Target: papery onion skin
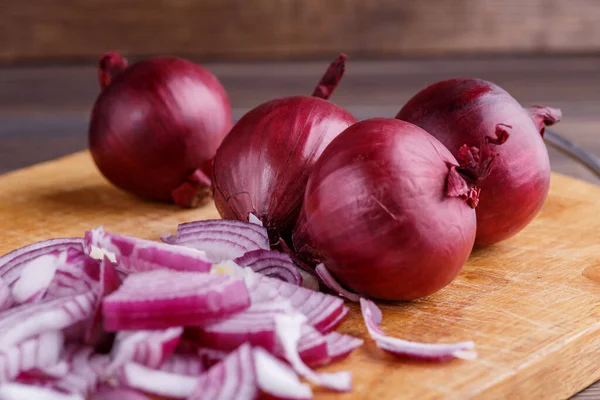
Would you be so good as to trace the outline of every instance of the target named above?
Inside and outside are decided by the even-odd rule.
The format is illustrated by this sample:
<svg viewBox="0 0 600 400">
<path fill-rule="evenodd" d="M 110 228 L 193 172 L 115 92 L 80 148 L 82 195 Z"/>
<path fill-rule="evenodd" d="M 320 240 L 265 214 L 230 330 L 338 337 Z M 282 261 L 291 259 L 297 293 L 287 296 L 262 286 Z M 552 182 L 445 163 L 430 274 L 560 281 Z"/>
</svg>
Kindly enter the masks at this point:
<svg viewBox="0 0 600 400">
<path fill-rule="evenodd" d="M 550 165 L 548 153 L 542 138 L 544 122 L 548 125 L 560 121 L 560 111 L 542 107 L 532 108 L 532 116 L 507 92 L 493 83 L 477 79 L 458 78 L 437 82 L 418 93 L 399 111 L 396 118 L 418 125 L 441 141 L 459 159 L 459 149 L 465 144 L 469 146 L 480 146 L 487 136 L 493 135 L 496 126 L 501 123 L 510 127 L 510 138 L 500 146 L 494 147 L 493 151 L 498 155 L 488 176 L 476 184 L 481 190 L 480 203 L 477 208 L 477 245 L 489 245 L 511 237 L 524 228 L 539 212 L 548 194 L 550 179 Z M 547 117 L 542 115 L 547 110 Z"/>
<path fill-rule="evenodd" d="M 89 147 L 94 160 L 101 173 L 115 186 L 145 199 L 171 202 L 190 207 L 199 205 L 202 198 L 210 193 L 211 162 L 220 144 L 232 125 L 231 109 L 227 94 L 215 76 L 205 69 L 187 60 L 174 57 L 156 57 L 138 62 L 117 73 L 125 64 L 119 64 L 114 52 L 101 58 L 99 78 L 104 88 L 97 99 L 92 112 L 89 128 Z"/>
<path fill-rule="evenodd" d="M 213 192 L 216 206 L 222 218 L 247 221 L 250 213 L 258 217 L 269 231 L 270 238 L 273 243 L 283 234 L 290 233 L 298 216 L 307 179 L 312 167 L 331 140 L 356 120 L 348 111 L 322 98 L 306 96 L 292 96 L 273 100 L 258 106 L 247 113 L 236 123 L 219 148 L 214 161 Z M 315 91 L 315 95 L 330 96 L 343 71 L 344 58 L 336 60 Z M 331 79 L 328 75 L 338 73 L 337 79 Z M 334 80 L 332 86 L 322 84 Z"/>
<path fill-rule="evenodd" d="M 399 120 L 378 118 L 359 122 L 346 130 L 331 143 L 315 166 L 308 182 L 301 214 L 294 231 L 293 243 L 300 256 L 313 262 L 323 262 L 339 282 L 350 290 L 370 297 L 391 300 L 411 300 L 432 294 L 450 283 L 461 269 L 472 249 L 476 230 L 475 212 L 463 198 L 449 195 L 448 179 L 457 161 L 443 145 L 428 133 L 413 125 Z"/>
</svg>

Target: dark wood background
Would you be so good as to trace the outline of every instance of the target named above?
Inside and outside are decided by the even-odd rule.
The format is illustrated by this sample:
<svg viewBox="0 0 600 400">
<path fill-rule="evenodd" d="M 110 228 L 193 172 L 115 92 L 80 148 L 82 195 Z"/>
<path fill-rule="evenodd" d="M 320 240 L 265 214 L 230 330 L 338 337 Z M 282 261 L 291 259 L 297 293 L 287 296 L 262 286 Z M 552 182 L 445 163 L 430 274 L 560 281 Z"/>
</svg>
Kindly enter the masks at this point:
<svg viewBox="0 0 600 400">
<path fill-rule="evenodd" d="M 294 59 L 330 57 L 331 53 L 344 51 L 355 57 L 385 57 L 472 54 L 513 54 L 550 53 L 554 54 L 597 53 L 600 49 L 600 4 L 594 0 L 21 0 L 0 0 L 0 62 L 95 60 L 105 50 L 116 50 L 131 56 L 170 54 L 199 57 L 204 60 L 265 59 Z"/>
</svg>

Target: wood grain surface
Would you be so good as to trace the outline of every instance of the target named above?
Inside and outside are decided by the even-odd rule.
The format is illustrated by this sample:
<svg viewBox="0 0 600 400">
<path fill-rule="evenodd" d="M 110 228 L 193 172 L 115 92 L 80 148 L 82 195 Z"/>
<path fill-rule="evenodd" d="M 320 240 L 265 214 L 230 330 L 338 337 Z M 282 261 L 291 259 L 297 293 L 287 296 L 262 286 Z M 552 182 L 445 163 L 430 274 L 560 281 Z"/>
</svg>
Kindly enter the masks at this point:
<svg viewBox="0 0 600 400">
<path fill-rule="evenodd" d="M 497 245 L 475 251 L 457 279 L 445 289 L 430 297 L 409 303 L 382 305 L 384 315 L 383 330 L 403 338 L 432 342 L 475 341 L 480 357 L 473 361 L 456 361 L 440 364 L 401 361 L 383 353 L 369 340 L 356 305 L 339 331 L 365 338 L 367 343 L 347 359 L 328 368 L 332 370 L 350 369 L 354 376 L 354 390 L 351 394 L 338 395 L 318 390 L 315 398 L 380 399 L 416 398 L 420 399 L 511 398 L 563 399 L 569 396 L 600 378 L 600 244 L 597 234 L 600 230 L 600 188 L 554 173 L 548 201 L 539 216 L 516 237 Z M 4 175 L 0 180 L 0 254 L 30 242 L 48 238 L 81 235 L 88 229 L 102 225 L 108 230 L 157 240 L 161 233 L 175 230 L 177 223 L 190 220 L 219 217 L 212 203 L 198 210 L 184 210 L 171 206 L 141 201 L 110 186 L 97 172 L 88 153 L 85 152 Z"/>
<path fill-rule="evenodd" d="M 199 56 L 205 59 L 268 59 L 313 58 L 340 51 L 348 52 L 353 56 L 399 56 L 492 53 L 597 53 L 600 49 L 600 9 L 595 1 L 585 0 L 448 0 L 444 1 L 434 0 L 288 0 L 284 1 L 254 0 L 3 0 L 0 4 L 0 61 L 96 59 L 100 53 L 109 50 L 118 50 L 134 56 L 168 53 Z"/>
</svg>

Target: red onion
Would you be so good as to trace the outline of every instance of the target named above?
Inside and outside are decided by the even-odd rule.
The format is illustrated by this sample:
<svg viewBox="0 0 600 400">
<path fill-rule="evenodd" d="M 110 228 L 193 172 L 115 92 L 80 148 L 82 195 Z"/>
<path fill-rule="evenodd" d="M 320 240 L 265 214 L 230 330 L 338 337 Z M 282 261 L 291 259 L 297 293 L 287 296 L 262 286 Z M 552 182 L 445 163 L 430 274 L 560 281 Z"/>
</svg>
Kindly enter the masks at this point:
<svg viewBox="0 0 600 400">
<path fill-rule="evenodd" d="M 129 275 L 117 290 L 105 298 L 102 305 L 105 331 L 148 329 L 163 329 L 180 326 L 204 326 L 214 321 L 244 310 L 251 304 L 247 288 L 242 280 L 223 275 L 177 271 L 161 269 L 153 271 Z"/>
<path fill-rule="evenodd" d="M 33 369 L 49 367 L 59 362 L 63 347 L 64 335 L 59 331 L 50 331 L 41 334 L 0 352 L 0 383 L 4 383 L 12 380 L 18 376 L 21 372 L 26 372 Z"/>
<path fill-rule="evenodd" d="M 504 90 L 492 83 L 477 79 L 449 79 L 429 86 L 418 93 L 401 109 L 396 118 L 416 124 L 440 140 L 462 164 L 468 164 L 471 156 L 468 146 L 482 146 L 501 125 L 509 128 L 510 138 L 501 146 L 493 147 L 498 156 L 488 176 L 484 176 L 476 183 L 481 189 L 480 205 L 477 209 L 477 230 L 476 245 L 486 245 L 495 243 L 515 235 L 533 219 L 543 205 L 549 189 L 550 173 L 549 157 L 542 138 L 545 126 L 558 122 L 561 117 L 560 111 L 552 108 L 536 106 L 528 110 L 523 109 L 519 103 Z"/>
<path fill-rule="evenodd" d="M 289 234 L 298 216 L 308 175 L 314 164 L 330 141 L 346 128 L 356 121 L 350 113 L 327 100 L 343 75 L 346 57 L 342 54 L 330 67 L 312 97 L 304 96 L 285 97 L 267 102 L 251 110 L 238 121 L 219 148 L 214 160 L 213 191 L 216 206 L 222 218 L 248 221 L 250 212 L 259 218 L 268 230 L 273 243 L 282 235 Z"/>
<path fill-rule="evenodd" d="M 276 358 L 261 348 L 253 348 L 254 358 L 254 362 L 256 373 L 257 384 L 261 392 L 265 394 L 267 398 L 287 400 L 305 400 L 312 399 L 313 395 L 310 386 L 300 382 L 295 372 L 285 363 Z"/>
<path fill-rule="evenodd" d="M 197 377 L 179 374 L 153 369 L 134 363 L 128 363 L 123 366 L 120 371 L 119 379 L 123 385 L 129 388 L 136 389 L 149 393 L 176 399 L 185 399 L 192 395 L 197 384 Z"/>
<path fill-rule="evenodd" d="M 163 243 L 105 232 L 101 227 L 85 232 L 85 248 L 91 254 L 96 247 L 112 255 L 118 263 L 119 268 L 126 272 L 139 271 L 145 271 L 168 268 L 184 271 L 194 271 L 205 272 L 209 271 L 212 265 L 204 252 L 194 249 L 181 246 L 174 246 Z"/>
<path fill-rule="evenodd" d="M 5 400 L 21 400 L 25 399 L 46 400 L 85 400 L 85 397 L 78 394 L 69 394 L 44 387 L 32 386 L 14 382 L 0 385 L 0 399 Z"/>
<path fill-rule="evenodd" d="M 266 229 L 253 223 L 240 221 L 218 220 L 206 220 L 179 224 L 177 235 L 163 234 L 160 239 L 166 243 L 178 245 L 204 251 L 212 262 L 219 262 L 243 256 L 247 252 L 264 249 L 269 249 L 269 243 Z"/>
<path fill-rule="evenodd" d="M 201 359 L 197 354 L 172 354 L 164 361 L 160 367 L 160 369 L 164 371 L 183 375 L 198 376 L 202 374 L 205 370 L 204 364 Z"/>
<path fill-rule="evenodd" d="M 235 263 L 241 266 L 250 268 L 255 272 L 290 283 L 298 285 L 303 284 L 303 278 L 300 272 L 291 259 L 287 254 L 276 251 L 266 250 L 255 250 L 246 253 L 238 258 L 234 259 Z"/>
<path fill-rule="evenodd" d="M 0 278 L 0 312 L 1 312 L 8 309 L 12 307 L 13 303 L 12 295 L 11 290 L 7 283 L 3 280 L 5 279 Z"/>
<path fill-rule="evenodd" d="M 348 310 L 344 305 L 343 300 L 337 297 L 314 291 L 276 279 L 271 278 L 258 274 L 252 274 L 245 277 L 247 287 L 252 297 L 252 303 L 258 302 L 260 297 L 267 297 L 271 299 L 287 300 L 295 310 L 307 317 L 309 324 L 322 333 L 327 333 L 341 323 L 347 314 Z"/>
<path fill-rule="evenodd" d="M 241 346 L 230 354 L 222 361 L 212 367 L 204 374 L 199 379 L 196 387 L 194 391 L 188 399 L 191 400 L 255 400 L 258 396 L 258 390 L 254 362 L 254 357 L 251 345 L 246 344 Z"/>
<path fill-rule="evenodd" d="M 30 261 L 43 255 L 71 248 L 82 250 L 83 246 L 83 238 L 57 238 L 34 243 L 12 251 L 0 257 L 0 276 L 10 287 L 18 279 L 21 273 L 21 269 Z"/>
<path fill-rule="evenodd" d="M 173 352 L 183 332 L 183 328 L 179 327 L 167 328 L 169 329 L 159 330 L 123 331 L 117 333 L 112 350 L 112 361 L 108 368 L 109 372 L 128 362 L 133 362 L 153 368 L 157 368 L 161 366 L 166 358 Z"/>
<path fill-rule="evenodd" d="M 99 77 L 103 89 L 96 101 L 92 111 L 89 129 L 89 147 L 94 160 L 101 173 L 117 187 L 146 199 L 164 201 L 173 201 L 182 206 L 190 207 L 198 205 L 201 199 L 210 193 L 211 160 L 232 124 L 231 109 L 227 94 L 217 79 L 207 70 L 189 61 L 174 57 L 156 57 L 138 62 L 128 67 L 126 61 L 115 53 L 108 53 L 101 58 L 99 65 Z"/>
<path fill-rule="evenodd" d="M 474 359 L 477 355 L 475 351 L 473 342 L 464 342 L 449 344 L 431 344 L 412 342 L 399 339 L 388 336 L 378 327 L 382 320 L 382 315 L 381 311 L 372 301 L 362 298 L 360 301 L 362 314 L 370 336 L 375 340 L 377 346 L 386 351 L 399 356 L 420 360 L 437 361 L 447 360 L 453 358 L 470 359 Z"/>
<path fill-rule="evenodd" d="M 293 243 L 300 256 L 311 262 L 323 262 L 338 281 L 352 291 L 371 297 L 394 300 L 416 299 L 438 291 L 452 281 L 464 264 L 472 249 L 476 230 L 475 207 L 478 193 L 475 187 L 470 187 L 457 171 L 457 161 L 441 143 L 421 129 L 411 124 L 393 119 L 372 119 L 357 123 L 340 134 L 327 148 L 313 170 L 308 183 L 301 215 L 294 231 Z"/>
<path fill-rule="evenodd" d="M 275 327 L 278 339 L 283 349 L 284 357 L 298 374 L 315 384 L 338 391 L 346 392 L 351 390 L 352 386 L 351 381 L 351 373 L 346 371 L 342 371 L 334 373 L 328 373 L 324 372 L 318 373 L 310 369 L 302 360 L 298 352 L 298 344 L 301 336 L 302 328 L 307 319 L 301 314 L 292 314 L 290 315 L 279 315 L 275 317 Z"/>
<path fill-rule="evenodd" d="M 96 299 L 94 293 L 89 292 L 81 295 L 63 297 L 40 303 L 28 303 L 13 308 L 0 314 L 0 351 L 7 349 L 26 339 L 45 332 L 63 329 L 85 320 L 91 316 Z"/>
</svg>

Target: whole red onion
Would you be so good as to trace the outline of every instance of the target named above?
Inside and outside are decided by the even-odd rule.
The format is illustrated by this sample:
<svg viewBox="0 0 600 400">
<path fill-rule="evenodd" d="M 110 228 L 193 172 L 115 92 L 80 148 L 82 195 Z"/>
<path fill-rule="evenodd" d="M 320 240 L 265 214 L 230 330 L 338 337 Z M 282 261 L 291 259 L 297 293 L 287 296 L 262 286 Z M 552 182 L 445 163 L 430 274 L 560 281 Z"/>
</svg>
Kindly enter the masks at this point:
<svg viewBox="0 0 600 400">
<path fill-rule="evenodd" d="M 457 169 L 458 162 L 439 141 L 415 125 L 400 120 L 379 118 L 358 122 L 347 129 L 331 142 L 313 169 L 308 181 L 301 213 L 293 233 L 293 245 L 299 256 L 309 263 L 323 262 L 339 282 L 354 292 L 371 297 L 392 300 L 407 300 L 419 298 L 436 292 L 451 282 L 461 269 L 472 249 L 476 231 L 475 208 L 479 191 L 469 186 Z"/>
<path fill-rule="evenodd" d="M 396 118 L 410 122 L 422 128 L 440 140 L 462 164 L 468 164 L 474 155 L 467 147 L 479 146 L 499 129 L 507 131 L 510 136 L 503 145 L 493 148 L 497 155 L 495 162 L 488 175 L 476 182 L 482 191 L 477 213 L 477 232 L 476 245 L 486 245 L 495 243 L 515 235 L 531 221 L 542 207 L 548 192 L 551 172 L 548 154 L 542 137 L 545 125 L 552 125 L 561 119 L 560 110 L 537 106 L 527 111 L 503 89 L 492 83 L 477 79 L 450 79 L 432 84 L 418 93 L 401 109 Z"/>
<path fill-rule="evenodd" d="M 210 194 L 211 178 L 211 163 L 218 147 L 232 125 L 231 109 L 227 94 L 215 76 L 205 69 L 187 60 L 174 57 L 157 57 L 141 61 L 127 67 L 127 62 L 116 53 L 107 53 L 101 59 L 99 65 L 99 80 L 103 88 L 93 108 L 89 129 L 89 147 L 94 160 L 101 173 L 115 186 L 146 199 L 162 201 L 173 201 L 179 205 L 189 207 L 196 206 L 205 196 Z"/>
<path fill-rule="evenodd" d="M 352 115 L 342 108 L 326 100 L 336 87 L 344 72 L 346 56 L 341 54 L 330 66 L 312 96 L 296 96 L 277 99 L 262 104 L 251 110 L 237 122 L 219 148 L 215 157 L 213 174 L 215 204 L 221 216 L 226 219 L 237 219 L 247 221 L 251 212 L 258 217 L 267 229 L 273 242 L 290 233 L 297 218 L 301 205 L 308 174 L 326 146 L 342 131 L 356 121 Z"/>
</svg>

